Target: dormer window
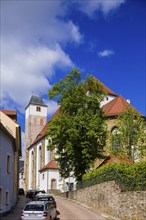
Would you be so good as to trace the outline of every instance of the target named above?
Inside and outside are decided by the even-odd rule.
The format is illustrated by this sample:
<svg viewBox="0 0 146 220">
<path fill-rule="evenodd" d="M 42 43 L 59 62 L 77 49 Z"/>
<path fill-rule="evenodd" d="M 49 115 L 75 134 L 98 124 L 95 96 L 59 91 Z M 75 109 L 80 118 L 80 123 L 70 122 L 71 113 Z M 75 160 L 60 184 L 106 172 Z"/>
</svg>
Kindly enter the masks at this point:
<svg viewBox="0 0 146 220">
<path fill-rule="evenodd" d="M 36 111 L 41 112 L 41 107 L 37 106 L 36 109 Z"/>
</svg>

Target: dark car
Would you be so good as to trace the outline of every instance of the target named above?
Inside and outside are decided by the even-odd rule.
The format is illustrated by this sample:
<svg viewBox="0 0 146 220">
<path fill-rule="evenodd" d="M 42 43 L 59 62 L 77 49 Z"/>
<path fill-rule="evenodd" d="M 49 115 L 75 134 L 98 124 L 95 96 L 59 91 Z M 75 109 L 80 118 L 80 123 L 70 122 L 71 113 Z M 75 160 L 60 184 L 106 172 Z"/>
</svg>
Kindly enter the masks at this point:
<svg viewBox="0 0 146 220">
<path fill-rule="evenodd" d="M 35 197 L 36 195 L 42 193 L 40 194 L 45 194 L 46 193 L 45 190 L 37 190 L 35 193 Z"/>
<path fill-rule="evenodd" d="M 26 192 L 26 197 L 33 200 L 36 194 L 37 190 L 33 189 L 29 190 Z"/>
<path fill-rule="evenodd" d="M 19 188 L 18 192 L 20 196 L 21 195 L 22 195 L 26 194 L 24 193 L 24 189 L 23 188 Z"/>
<path fill-rule="evenodd" d="M 49 194 L 45 193 L 41 194 L 43 193 L 39 193 L 35 196 L 35 200 L 38 201 L 46 201 L 51 205 L 56 208 L 57 206 L 56 202 L 53 196 Z"/>
</svg>

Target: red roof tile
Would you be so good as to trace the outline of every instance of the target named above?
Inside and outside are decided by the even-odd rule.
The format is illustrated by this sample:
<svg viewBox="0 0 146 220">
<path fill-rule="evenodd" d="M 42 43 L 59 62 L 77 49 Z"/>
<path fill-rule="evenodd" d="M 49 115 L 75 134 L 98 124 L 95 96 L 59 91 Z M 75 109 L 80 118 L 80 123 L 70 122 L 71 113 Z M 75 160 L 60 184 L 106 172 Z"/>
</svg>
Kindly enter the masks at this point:
<svg viewBox="0 0 146 220">
<path fill-rule="evenodd" d="M 117 97 L 103 106 L 103 112 L 104 112 L 106 116 L 113 116 L 118 115 L 124 111 L 128 109 L 128 107 L 133 107 L 121 96 L 119 96 Z M 135 112 L 136 114 L 140 114 L 136 109 Z"/>
<path fill-rule="evenodd" d="M 56 169 L 57 171 L 58 167 L 58 166 L 55 160 L 51 160 L 50 162 L 43 167 L 40 171 L 40 172 L 45 170 L 52 169 Z"/>
</svg>

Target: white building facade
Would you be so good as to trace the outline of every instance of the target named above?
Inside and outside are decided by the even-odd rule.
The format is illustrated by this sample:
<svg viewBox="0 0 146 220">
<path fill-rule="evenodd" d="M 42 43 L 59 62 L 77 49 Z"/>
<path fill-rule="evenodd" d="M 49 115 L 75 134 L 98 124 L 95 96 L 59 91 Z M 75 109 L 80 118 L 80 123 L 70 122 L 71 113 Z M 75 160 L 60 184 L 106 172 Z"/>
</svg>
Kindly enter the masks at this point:
<svg viewBox="0 0 146 220">
<path fill-rule="evenodd" d="M 15 204 L 17 200 L 18 192 L 18 187 L 19 163 L 19 158 L 21 155 L 21 141 L 20 136 L 21 138 L 20 132 L 20 128 L 18 124 L 16 123 L 9 117 L 1 111 L 0 112 L 0 163 L 0 214 L 5 213 L 11 210 L 11 209 Z"/>
</svg>

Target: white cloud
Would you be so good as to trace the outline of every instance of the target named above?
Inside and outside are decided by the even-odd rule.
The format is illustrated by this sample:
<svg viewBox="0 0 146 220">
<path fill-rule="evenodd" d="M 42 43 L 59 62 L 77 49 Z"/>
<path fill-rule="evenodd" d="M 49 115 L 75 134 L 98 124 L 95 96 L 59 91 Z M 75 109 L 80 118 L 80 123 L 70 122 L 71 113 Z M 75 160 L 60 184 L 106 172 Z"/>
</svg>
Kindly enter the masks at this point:
<svg viewBox="0 0 146 220">
<path fill-rule="evenodd" d="M 104 50 L 99 52 L 98 51 L 98 56 L 101 57 L 111 57 L 109 56 L 114 55 L 114 51 L 110 50 Z"/>
<path fill-rule="evenodd" d="M 65 18 L 67 11 L 66 5 L 59 1 L 43 1 L 43 4 L 39 1 L 27 1 L 2 1 L 1 28 L 1 88 L 1 103 L 2 107 L 7 108 L 17 107 L 20 111 L 24 111 L 30 96 L 31 96 L 32 92 L 37 95 L 41 92 L 42 95 L 47 94 L 49 88 L 51 87 L 50 82 L 51 77 L 55 74 L 56 69 L 67 70 L 73 67 L 73 63 L 68 54 L 63 49 L 61 45 L 63 42 L 63 45 L 69 42 L 80 43 L 82 39 L 82 36 L 79 31 L 79 27 L 70 20 L 65 20 Z"/>
<path fill-rule="evenodd" d="M 44 94 L 48 92 L 48 90 L 51 86 L 48 80 L 54 73 L 56 66 L 60 68 L 65 68 L 74 66 L 68 55 L 61 49 L 59 45 L 55 44 L 54 48 L 49 48 L 41 46 L 37 47 L 30 47 L 25 48 L 21 45 L 16 51 L 16 48 L 11 47 L 5 52 L 3 52 L 2 61 L 2 72 L 1 76 L 2 80 L 2 92 L 1 97 L 4 105 L 6 99 L 8 98 L 14 101 L 14 104 L 19 103 L 23 110 L 26 106 L 28 98 L 32 93 L 36 94 L 40 93 Z M 7 57 L 7 59 L 4 58 Z"/>
<path fill-rule="evenodd" d="M 51 100 L 47 101 L 49 100 L 44 100 L 44 102 L 48 107 L 48 116 L 52 116 L 59 107 L 57 103 L 58 102 L 50 101 Z"/>
<path fill-rule="evenodd" d="M 87 0 L 86 3 L 86 5 L 84 1 L 77 1 L 77 5 L 78 4 L 81 11 L 86 14 L 90 17 L 94 17 L 93 16 L 96 11 L 101 11 L 105 16 L 112 11 L 118 8 L 122 4 L 127 0 L 98 0 L 94 1 L 90 0 Z"/>
<path fill-rule="evenodd" d="M 75 65 L 63 48 L 68 43 L 80 44 L 83 38 L 78 25 L 74 23 L 71 19 L 66 19 L 69 12 L 68 8 L 74 6 L 73 2 L 70 3 L 66 1 L 30 1 L 24 0 L 22 1 L 2 1 L 1 4 L 1 92 L 1 104 L 4 109 L 17 107 L 19 111 L 23 112 L 32 93 L 37 95 L 41 92 L 42 95 L 47 94 L 48 90 L 51 86 L 50 80 L 54 74 L 58 74 L 55 71 L 59 69 L 67 71 Z M 95 11 L 100 10 L 105 14 L 109 12 L 110 10 L 118 8 L 125 0 L 91 1 L 89 0 L 85 2 L 77 1 L 78 6 L 77 10 L 81 10 L 88 15 L 92 15 Z"/>
</svg>

